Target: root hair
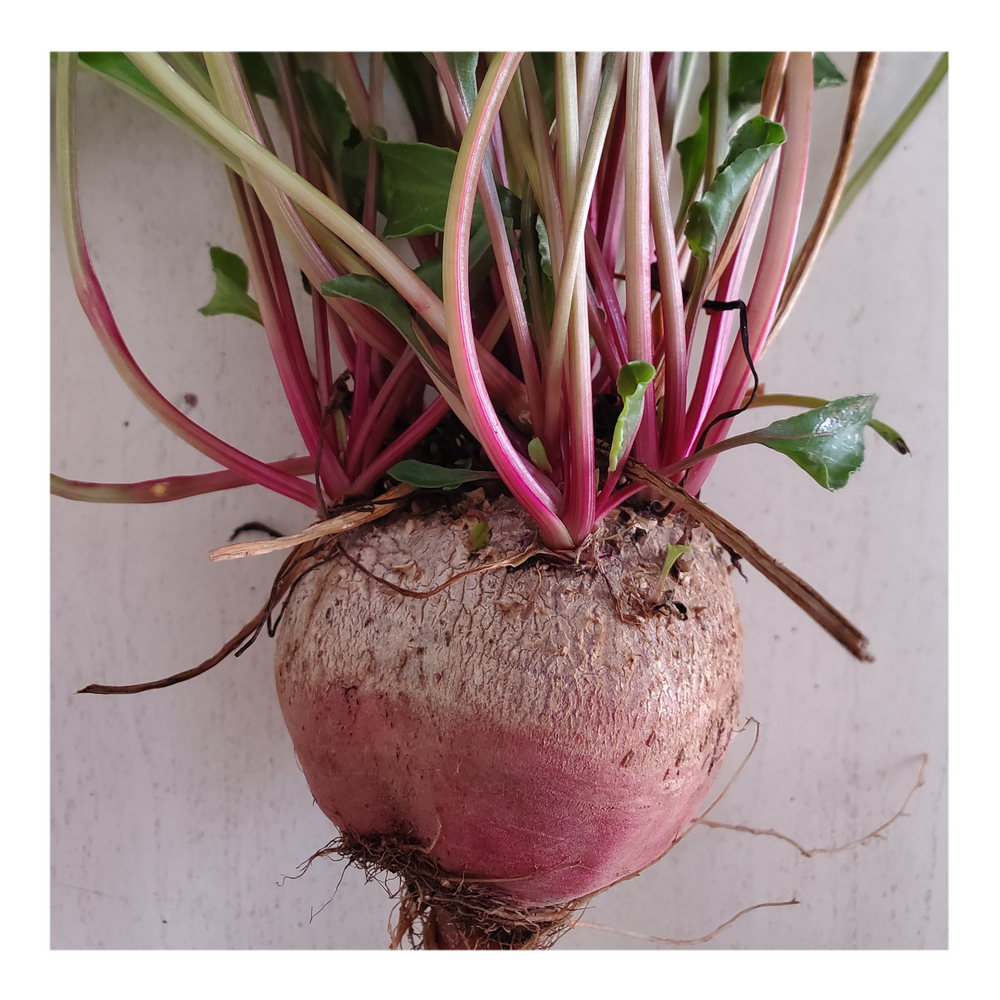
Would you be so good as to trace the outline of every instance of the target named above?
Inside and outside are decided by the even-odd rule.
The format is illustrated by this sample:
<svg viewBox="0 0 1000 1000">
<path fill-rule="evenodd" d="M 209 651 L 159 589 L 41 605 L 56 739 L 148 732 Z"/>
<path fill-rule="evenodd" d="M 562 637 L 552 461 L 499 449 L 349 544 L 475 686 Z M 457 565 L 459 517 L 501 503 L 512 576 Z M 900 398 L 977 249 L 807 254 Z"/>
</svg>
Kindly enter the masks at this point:
<svg viewBox="0 0 1000 1000">
<path fill-rule="evenodd" d="M 428 856 L 429 848 L 408 842 L 405 837 L 378 835 L 360 837 L 344 834 L 323 847 L 302 864 L 297 878 L 304 874 L 316 859 L 336 856 L 364 872 L 367 881 L 378 881 L 397 902 L 390 931 L 390 947 L 397 950 L 406 942 L 411 948 L 427 950 L 458 947 L 501 950 L 547 949 L 577 924 L 589 899 L 585 898 L 554 906 L 526 907 L 497 890 L 496 881 L 449 873 Z"/>
</svg>

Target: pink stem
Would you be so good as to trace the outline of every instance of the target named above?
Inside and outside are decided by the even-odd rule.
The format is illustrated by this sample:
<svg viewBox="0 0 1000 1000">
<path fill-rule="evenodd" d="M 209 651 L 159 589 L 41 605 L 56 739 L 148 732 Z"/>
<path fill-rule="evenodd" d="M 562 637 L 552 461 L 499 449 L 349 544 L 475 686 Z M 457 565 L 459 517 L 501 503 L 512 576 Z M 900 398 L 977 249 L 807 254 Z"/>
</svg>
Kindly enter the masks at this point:
<svg viewBox="0 0 1000 1000">
<path fill-rule="evenodd" d="M 355 356 L 357 344 L 356 339 L 341 316 L 330 308 L 329 302 L 325 301 L 327 309 L 327 317 L 329 325 L 332 329 L 334 342 L 344 365 L 348 370 L 353 370 L 356 361 Z"/>
<path fill-rule="evenodd" d="M 787 138 L 782 150 L 770 220 L 756 280 L 748 304 L 748 319 L 751 353 L 755 363 L 763 350 L 791 262 L 803 198 L 809 146 L 813 84 L 812 59 L 810 53 L 792 53 L 789 58 L 785 94 L 785 127 Z M 750 379 L 750 373 L 740 346 L 735 344 L 709 412 L 709 418 L 736 407 L 742 399 Z M 697 493 L 714 464 L 714 458 L 700 464 L 688 480 L 688 492 Z M 705 443 L 706 448 L 725 437 L 731 420 L 721 421 L 712 428 Z"/>
<path fill-rule="evenodd" d="M 317 499 L 313 485 L 249 456 L 206 431 L 166 400 L 139 367 L 126 346 L 92 264 L 81 219 L 73 144 L 73 82 L 70 66 L 60 61 L 57 83 L 57 114 L 64 115 L 57 120 L 57 160 L 64 231 L 73 281 L 80 302 L 101 344 L 121 378 L 146 408 L 177 435 L 205 455 L 238 475 L 297 501 L 312 509 L 316 509 Z"/>
<path fill-rule="evenodd" d="M 595 524 L 599 524 L 614 509 L 641 492 L 646 488 L 643 483 L 631 482 L 616 492 L 606 497 L 602 496 L 595 512 Z M 623 468 L 624 463 L 618 467 Z"/>
<path fill-rule="evenodd" d="M 319 446 L 320 416 L 319 405 L 284 272 L 280 265 L 280 255 L 271 225 L 259 200 L 240 178 L 232 175 L 233 187 L 248 243 L 250 271 L 275 364 L 287 399 L 307 449 L 313 455 L 320 454 L 320 478 L 331 496 L 341 495 L 348 485 L 348 479 L 333 449 Z"/>
<path fill-rule="evenodd" d="M 52 475 L 51 494 L 76 501 L 106 503 L 161 503 L 219 491 L 257 484 L 256 480 L 226 470 L 203 474 L 170 476 L 132 483 L 105 483 L 71 480 Z M 296 477 L 312 474 L 315 463 L 311 455 L 269 463 L 270 468 Z"/>
<path fill-rule="evenodd" d="M 607 261 L 606 250 L 606 236 L 611 226 L 610 219 L 618 181 L 621 152 L 625 123 L 625 97 L 620 93 L 612 125 L 610 138 L 604 153 L 598 205 L 597 223 L 595 231 L 606 260 L 607 269 L 613 274 L 615 267 L 614 259 Z"/>
<path fill-rule="evenodd" d="M 493 465 L 520 504 L 537 521 L 546 544 L 561 548 L 572 547 L 573 541 L 556 512 L 553 502 L 538 482 L 536 473 L 511 444 L 490 401 L 477 355 L 477 342 L 473 331 L 469 293 L 469 241 L 477 181 L 487 149 L 493 122 L 520 59 L 520 53 L 502 53 L 495 56 L 485 79 L 461 144 L 447 210 L 443 248 L 443 298 L 455 377 L 473 429 Z"/>
<path fill-rule="evenodd" d="M 390 467 L 405 457 L 440 421 L 449 411 L 448 402 L 442 397 L 438 397 L 409 428 L 380 453 L 351 484 L 349 495 L 364 495 Z"/>
<path fill-rule="evenodd" d="M 409 372 L 417 356 L 409 349 L 394 367 L 372 404 L 358 421 L 352 424 L 347 461 L 347 470 L 349 475 L 356 478 L 360 470 L 360 466 L 367 443 L 372 436 L 372 429 L 377 419 L 393 394 L 400 395 L 397 391 L 399 384 Z M 352 405 L 352 418 L 354 413 Z"/>
<path fill-rule="evenodd" d="M 317 390 L 321 411 L 325 410 L 332 396 L 333 382 L 328 319 L 329 312 L 325 301 L 315 288 L 311 295 L 312 301 L 314 336 L 314 349 L 317 378 Z"/>
<path fill-rule="evenodd" d="M 353 53 L 347 52 L 334 52 L 329 54 L 334 68 L 334 73 L 342 91 L 351 117 L 363 137 L 368 137 L 370 130 L 370 110 L 368 93 L 356 63 Z"/>
<path fill-rule="evenodd" d="M 595 232 L 588 227 L 585 233 L 586 260 L 594 285 L 595 294 L 613 334 L 611 341 L 617 360 L 617 369 L 625 364 L 627 359 L 627 331 L 625 319 L 613 283 L 613 277 L 602 254 Z"/>
<path fill-rule="evenodd" d="M 522 372 L 532 426 L 537 429 L 543 427 L 545 408 L 540 374 L 522 297 L 520 293 L 516 268 L 508 241 L 492 170 L 485 165 L 479 179 L 478 188 L 492 244 L 503 295 L 507 302 L 518 358 Z M 435 61 L 446 91 L 460 136 L 464 136 L 470 110 L 466 106 L 443 56 L 435 55 Z"/>
<path fill-rule="evenodd" d="M 726 350 L 736 314 L 732 311 L 712 313 L 696 385 L 687 413 L 684 450 L 671 461 L 676 461 L 692 452 L 707 422 L 708 409 L 721 381 L 726 359 Z M 720 279 L 714 298 L 729 302 L 738 298 L 750 252 L 762 217 L 779 161 L 777 157 L 772 157 L 766 166 L 736 253 Z M 742 357 L 742 348 L 737 343 L 732 350 L 738 349 Z"/>
</svg>

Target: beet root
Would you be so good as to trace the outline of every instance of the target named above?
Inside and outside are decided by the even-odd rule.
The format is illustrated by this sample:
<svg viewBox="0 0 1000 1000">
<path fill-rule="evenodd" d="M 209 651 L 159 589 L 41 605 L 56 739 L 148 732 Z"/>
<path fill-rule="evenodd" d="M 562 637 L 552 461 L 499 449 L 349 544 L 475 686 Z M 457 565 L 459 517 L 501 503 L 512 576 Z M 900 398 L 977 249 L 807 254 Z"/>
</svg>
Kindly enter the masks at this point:
<svg viewBox="0 0 1000 1000">
<path fill-rule="evenodd" d="M 388 871 L 401 876 L 402 896 L 398 933 L 437 947 L 520 947 L 552 943 L 584 900 L 660 858 L 689 824 L 713 780 L 737 722 L 743 642 L 727 556 L 709 532 L 682 514 L 661 521 L 629 513 L 607 523 L 575 558 L 561 563 L 536 556 L 521 565 L 468 574 L 426 596 L 464 570 L 513 559 L 531 548 L 536 530 L 512 500 L 501 497 L 492 504 L 481 497 L 477 514 L 458 508 L 422 516 L 397 514 L 331 542 L 330 557 L 296 583 L 279 628 L 275 671 L 279 700 L 299 761 L 317 804 L 342 832 L 335 849 L 370 872 Z M 658 594 L 657 585 L 668 543 L 691 545 Z M 469 532 L 484 513 L 492 534 L 487 548 L 470 554 Z"/>
</svg>

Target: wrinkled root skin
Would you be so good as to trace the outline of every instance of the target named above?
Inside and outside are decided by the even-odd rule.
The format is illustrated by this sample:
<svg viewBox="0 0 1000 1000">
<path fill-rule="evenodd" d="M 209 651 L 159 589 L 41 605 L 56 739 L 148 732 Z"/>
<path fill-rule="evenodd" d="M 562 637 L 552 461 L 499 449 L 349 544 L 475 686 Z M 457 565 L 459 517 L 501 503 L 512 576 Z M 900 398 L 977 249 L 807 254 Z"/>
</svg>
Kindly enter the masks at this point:
<svg viewBox="0 0 1000 1000">
<path fill-rule="evenodd" d="M 490 521 L 491 541 L 482 552 L 469 553 L 468 532 L 478 519 L 459 508 L 418 517 L 402 513 L 343 537 L 342 545 L 367 573 L 337 554 L 298 582 L 277 633 L 276 678 L 280 704 L 302 768 L 316 802 L 349 840 L 416 846 L 435 870 L 512 908 L 567 908 L 659 859 L 684 830 L 707 794 L 737 723 L 741 687 L 742 635 L 725 552 L 705 529 L 685 518 L 611 520 L 575 563 L 558 565 L 536 559 L 515 570 L 497 569 L 464 577 L 430 598 L 404 596 L 373 577 L 416 591 L 428 591 L 462 570 L 516 556 L 535 541 L 534 527 L 511 500 L 479 498 L 478 511 Z M 692 545 L 664 590 L 666 608 L 654 609 L 653 594 L 668 542 Z M 422 913 L 429 935 L 452 947 L 475 929 L 453 930 L 450 909 Z"/>
</svg>

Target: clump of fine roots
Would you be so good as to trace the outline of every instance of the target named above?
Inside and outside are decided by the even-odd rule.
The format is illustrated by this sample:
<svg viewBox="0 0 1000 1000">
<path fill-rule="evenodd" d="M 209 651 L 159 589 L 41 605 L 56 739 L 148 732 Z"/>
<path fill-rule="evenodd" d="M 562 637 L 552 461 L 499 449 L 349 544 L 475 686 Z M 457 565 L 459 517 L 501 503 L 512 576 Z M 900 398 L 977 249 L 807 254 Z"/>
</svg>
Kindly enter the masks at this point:
<svg viewBox="0 0 1000 1000">
<path fill-rule="evenodd" d="M 392 949 L 399 948 L 406 940 L 413 949 L 464 949 L 537 950 L 549 948 L 578 921 L 587 902 L 586 898 L 555 906 L 525 907 L 498 891 L 495 883 L 447 872 L 427 856 L 427 849 L 393 836 L 377 835 L 361 837 L 342 835 L 314 854 L 303 866 L 303 873 L 317 858 L 337 856 L 364 872 L 368 881 L 380 881 L 390 896 L 398 900 L 390 932 Z"/>
</svg>

